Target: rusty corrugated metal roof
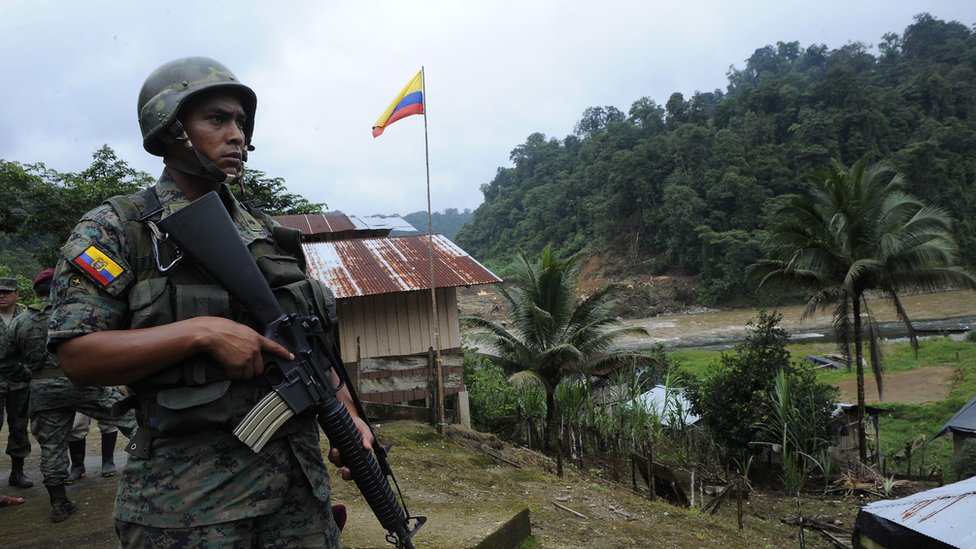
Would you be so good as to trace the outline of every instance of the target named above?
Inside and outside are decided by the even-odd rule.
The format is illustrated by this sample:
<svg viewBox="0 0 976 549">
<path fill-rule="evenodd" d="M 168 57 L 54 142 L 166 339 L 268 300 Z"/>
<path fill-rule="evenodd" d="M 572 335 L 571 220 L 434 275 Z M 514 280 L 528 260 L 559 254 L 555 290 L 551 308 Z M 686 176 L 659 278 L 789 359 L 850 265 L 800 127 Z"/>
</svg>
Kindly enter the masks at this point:
<svg viewBox="0 0 976 549">
<path fill-rule="evenodd" d="M 409 236 L 325 242 L 307 242 L 302 244 L 307 258 L 309 274 L 328 285 L 339 298 L 430 289 L 430 267 L 427 235 Z M 436 233 L 433 237 L 434 259 L 434 284 L 439 288 L 498 283 L 502 280 L 444 236 Z"/>
<path fill-rule="evenodd" d="M 875 515 L 955 547 L 976 547 L 976 531 L 971 524 L 976 513 L 976 476 L 963 481 L 918 493 L 896 500 L 885 500 L 872 503 L 863 507 L 861 511 Z"/>
<path fill-rule="evenodd" d="M 325 213 L 323 214 L 303 214 L 274 216 L 275 221 L 284 226 L 300 230 L 305 235 L 328 234 L 350 231 L 383 231 L 387 233 L 394 230 L 412 233 L 418 232 L 416 228 L 399 216 L 369 216 L 363 217 L 338 213 Z"/>
<path fill-rule="evenodd" d="M 344 214 L 327 213 L 325 214 L 312 214 L 282 215 L 273 217 L 277 222 L 284 226 L 300 230 L 304 234 L 313 234 L 330 233 L 354 230 L 357 228 L 353 221 Z"/>
</svg>

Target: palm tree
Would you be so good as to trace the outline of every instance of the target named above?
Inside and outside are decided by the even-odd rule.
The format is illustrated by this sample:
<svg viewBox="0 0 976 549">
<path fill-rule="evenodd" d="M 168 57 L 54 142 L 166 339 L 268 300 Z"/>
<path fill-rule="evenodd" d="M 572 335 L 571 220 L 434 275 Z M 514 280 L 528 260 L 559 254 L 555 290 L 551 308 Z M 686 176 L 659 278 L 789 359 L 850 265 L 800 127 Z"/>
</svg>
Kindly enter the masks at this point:
<svg viewBox="0 0 976 549">
<path fill-rule="evenodd" d="M 883 164 L 870 164 L 862 158 L 849 169 L 838 163 L 814 178 L 810 197 L 790 195 L 774 210 L 768 241 L 772 257 L 750 266 L 750 275 L 761 277 L 759 287 L 769 283 L 797 283 L 816 292 L 806 305 L 804 316 L 833 305 L 833 322 L 838 341 L 847 357 L 853 342 L 857 378 L 860 460 L 865 461 L 863 344 L 866 318 L 872 370 L 882 396 L 883 369 L 877 327 L 866 300 L 867 291 L 876 291 L 890 299 L 900 319 L 906 324 L 913 347 L 917 348 L 917 339 L 909 317 L 899 298 L 899 293 L 910 289 L 930 291 L 960 285 L 976 289 L 976 279 L 957 266 L 958 249 L 951 234 L 951 220 L 944 209 L 927 205 L 904 191 L 906 180 Z"/>
<path fill-rule="evenodd" d="M 609 285 L 578 301 L 576 294 L 581 255 L 564 259 L 558 258 L 550 245 L 543 250 L 539 262 L 533 262 L 523 253 L 518 253 L 513 269 L 514 288 L 499 290 L 508 305 L 513 320 L 510 327 L 477 317 L 465 317 L 465 324 L 476 329 L 471 336 L 475 341 L 487 344 L 496 352 L 496 360 L 511 374 L 510 381 L 516 383 L 535 382 L 545 389 L 547 406 L 544 439 L 544 449 L 550 450 L 555 415 L 554 392 L 559 381 L 571 374 L 589 375 L 593 371 L 618 366 L 643 357 L 640 353 L 610 348 L 614 341 L 624 335 L 647 335 L 644 328 L 624 326 L 611 312 L 616 302 L 611 297 L 617 286 Z"/>
</svg>

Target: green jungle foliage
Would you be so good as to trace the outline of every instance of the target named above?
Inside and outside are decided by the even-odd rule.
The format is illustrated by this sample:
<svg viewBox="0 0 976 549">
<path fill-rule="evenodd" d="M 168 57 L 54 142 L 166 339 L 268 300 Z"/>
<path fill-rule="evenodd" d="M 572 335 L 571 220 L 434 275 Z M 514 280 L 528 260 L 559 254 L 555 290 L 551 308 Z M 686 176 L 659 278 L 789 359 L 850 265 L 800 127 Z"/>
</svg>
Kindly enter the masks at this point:
<svg viewBox="0 0 976 549">
<path fill-rule="evenodd" d="M 312 214 L 323 213 L 328 206 L 323 203 L 312 203 L 302 196 L 288 192 L 285 186 L 285 180 L 280 177 L 268 177 L 263 171 L 246 168 L 244 176 L 243 185 L 237 185 L 230 187 L 239 200 L 249 201 L 269 215 Z"/>
<path fill-rule="evenodd" d="M 151 183 L 153 179 L 149 174 L 133 169 L 108 146 L 104 145 L 93 154 L 93 163 L 80 173 L 60 173 L 40 163 L 26 165 L 0 160 L 0 233 L 12 247 L 5 247 L 2 258 L 16 273 L 32 279 L 40 269 L 54 265 L 58 256 L 58 251 L 72 228 L 83 214 L 103 202 L 106 198 L 118 194 L 128 194 Z"/>
<path fill-rule="evenodd" d="M 611 347 L 617 339 L 626 335 L 646 335 L 646 329 L 624 325 L 610 312 L 615 306 L 615 286 L 607 286 L 579 302 L 575 300 L 580 262 L 579 254 L 566 258 L 560 257 L 549 247 L 545 247 L 536 261 L 521 253 L 513 269 L 514 287 L 498 289 L 512 314 L 512 323 L 498 323 L 475 316 L 465 316 L 462 320 L 469 329 L 472 341 L 490 345 L 497 352 L 492 357 L 511 377 L 511 381 L 517 385 L 534 385 L 541 388 L 545 397 L 543 408 L 545 414 L 544 439 L 545 448 L 549 450 L 556 417 L 554 402 L 556 387 L 564 378 L 577 374 L 590 374 L 595 371 L 613 369 L 643 361 L 643 354 Z"/>
<path fill-rule="evenodd" d="M 561 253 L 573 253 L 586 248 L 626 259 L 629 269 L 700 276 L 703 302 L 717 302 L 754 292 L 741 276 L 747 266 L 767 255 L 762 243 L 769 212 L 783 194 L 809 195 L 808 175 L 838 162 L 847 167 L 859 160 L 884 161 L 904 176 L 913 195 L 950 213 L 963 265 L 976 265 L 976 95 L 976 34 L 965 25 L 919 14 L 902 34 L 885 33 L 873 54 L 865 44 L 854 42 L 833 50 L 818 44 L 803 47 L 796 41 L 758 48 L 742 68 L 729 70 L 727 91 L 697 92 L 688 99 L 676 91 L 663 106 L 646 97 L 637 99 L 626 113 L 612 106 L 586 108 L 572 135 L 557 140 L 535 132 L 511 152 L 512 168 L 499 168 L 493 179 L 481 187 L 484 202 L 457 234 L 456 243 L 489 265 L 509 263 L 517 249 L 533 255 L 549 244 Z"/>
<path fill-rule="evenodd" d="M 23 164 L 0 159 L 0 266 L 8 266 L 12 273 L 30 281 L 42 269 L 55 264 L 61 246 L 82 215 L 112 196 L 130 194 L 153 183 L 156 179 L 147 173 L 132 168 L 106 144 L 93 153 L 93 163 L 80 173 L 60 173 L 46 167 L 43 163 Z M 238 185 L 231 189 L 238 198 L 251 201 L 272 215 L 322 212 L 326 204 L 315 204 L 298 195 L 288 193 L 283 179 L 268 177 L 264 172 L 247 169 L 245 173 L 245 194 Z"/>
<path fill-rule="evenodd" d="M 497 431 L 502 424 L 515 414 L 518 401 L 517 389 L 508 382 L 508 376 L 501 366 L 497 365 L 473 352 L 464 352 L 464 374 L 465 384 L 468 389 L 473 425 L 482 430 Z"/>
<path fill-rule="evenodd" d="M 722 353 L 720 363 L 702 378 L 692 379 L 687 396 L 693 408 L 724 453 L 728 463 L 744 455 L 758 453 L 764 445 L 779 444 L 785 450 L 784 437 L 791 441 L 795 459 L 800 457 L 794 452 L 801 452 L 808 456 L 816 455 L 832 443 L 835 431 L 832 427 L 832 415 L 837 396 L 836 389 L 819 381 L 807 366 L 792 361 L 787 346 L 789 334 L 779 326 L 781 315 L 760 310 L 748 336 L 732 353 Z M 785 386 L 777 390 L 777 377 Z"/>
</svg>

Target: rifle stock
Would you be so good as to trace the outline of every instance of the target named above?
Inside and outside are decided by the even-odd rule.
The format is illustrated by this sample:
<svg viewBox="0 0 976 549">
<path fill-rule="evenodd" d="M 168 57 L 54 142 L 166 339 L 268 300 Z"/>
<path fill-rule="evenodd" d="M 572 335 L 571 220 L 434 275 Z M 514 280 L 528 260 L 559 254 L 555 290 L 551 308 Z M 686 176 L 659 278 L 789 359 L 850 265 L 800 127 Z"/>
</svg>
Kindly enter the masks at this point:
<svg viewBox="0 0 976 549">
<path fill-rule="evenodd" d="M 265 356 L 265 376 L 274 389 L 254 407 L 234 430 L 236 436 L 258 453 L 277 429 L 293 416 L 311 408 L 316 410 L 318 422 L 333 448 L 339 449 L 344 465 L 350 469 L 352 477 L 380 524 L 388 531 L 387 540 L 402 549 L 413 549 L 412 537 L 426 521 L 426 517 L 409 515 L 393 493 L 387 475 L 396 483 L 385 457 L 385 451 L 374 439 L 373 452 L 364 451 L 362 437 L 346 407 L 336 394 L 345 384 L 362 419 L 366 419 L 353 387 L 342 381 L 336 387 L 329 372 L 334 368 L 341 381 L 347 379 L 339 356 L 328 345 L 320 319 L 314 316 L 303 317 L 285 314 L 249 251 L 242 241 L 226 209 L 215 192 L 211 192 L 157 223 L 158 228 L 234 297 L 263 325 L 264 335 L 288 349 L 296 357 L 291 361 Z"/>
</svg>

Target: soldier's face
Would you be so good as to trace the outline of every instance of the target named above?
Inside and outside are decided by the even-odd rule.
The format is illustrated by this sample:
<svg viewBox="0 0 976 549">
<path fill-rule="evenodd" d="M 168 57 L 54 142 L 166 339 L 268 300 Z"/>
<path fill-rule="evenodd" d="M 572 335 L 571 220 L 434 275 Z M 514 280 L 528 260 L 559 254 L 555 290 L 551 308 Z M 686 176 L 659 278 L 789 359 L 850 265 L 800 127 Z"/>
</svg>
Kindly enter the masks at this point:
<svg viewBox="0 0 976 549">
<path fill-rule="evenodd" d="M 17 291 L 0 290 L 0 311 L 8 311 L 12 309 L 15 305 L 18 299 L 19 295 Z"/>
<path fill-rule="evenodd" d="M 217 91 L 193 100 L 185 106 L 186 112 L 181 118 L 186 132 L 195 150 L 204 155 L 228 175 L 240 175 L 243 170 L 243 153 L 245 145 L 244 131 L 246 114 L 237 96 L 231 93 Z"/>
</svg>

